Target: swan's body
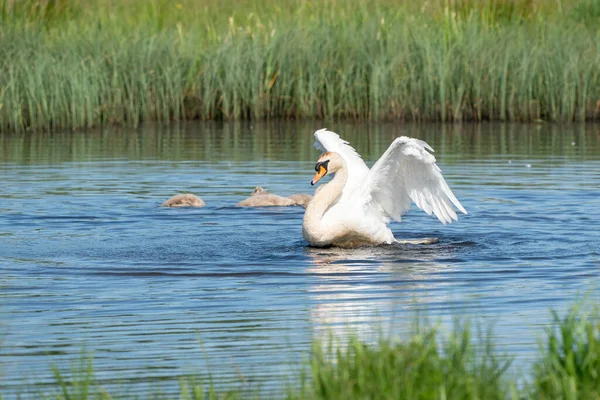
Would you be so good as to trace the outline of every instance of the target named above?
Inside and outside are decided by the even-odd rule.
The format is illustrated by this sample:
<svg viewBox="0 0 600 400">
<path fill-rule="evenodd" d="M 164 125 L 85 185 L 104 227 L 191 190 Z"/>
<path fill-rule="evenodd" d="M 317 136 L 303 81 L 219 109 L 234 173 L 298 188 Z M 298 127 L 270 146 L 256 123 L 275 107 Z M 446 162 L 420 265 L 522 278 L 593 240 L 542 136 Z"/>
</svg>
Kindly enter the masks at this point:
<svg viewBox="0 0 600 400">
<path fill-rule="evenodd" d="M 404 137 L 397 138 L 370 170 L 356 151 L 335 133 L 323 129 L 315 132 L 315 146 L 320 149 L 326 151 L 319 159 L 315 168 L 317 172 L 311 184 L 315 183 L 328 173 L 336 174 L 331 181 L 317 190 L 313 199 L 308 205 L 304 216 L 303 237 L 313 246 L 329 246 L 354 247 L 362 245 L 390 244 L 396 242 L 393 234 L 387 225 L 391 219 L 400 220 L 402 215 L 407 212 L 413 202 L 428 214 L 434 214 L 444 224 L 458 220 L 452 204 L 462 212 L 467 213 L 448 186 L 435 162 L 435 158 L 427 150 L 433 151 L 429 145 L 421 140 Z"/>
<path fill-rule="evenodd" d="M 294 201 L 297 205 L 301 205 L 305 208 L 312 199 L 313 197 L 312 195 L 304 194 L 296 194 L 288 196 L 288 198 Z"/>
<path fill-rule="evenodd" d="M 251 207 L 276 206 L 292 206 L 297 205 L 295 201 L 291 199 L 270 193 L 266 192 L 261 186 L 257 186 L 253 191 L 250 197 L 237 204 L 236 206 Z"/>
<path fill-rule="evenodd" d="M 179 194 L 170 198 L 160 206 L 167 207 L 204 207 L 205 205 L 204 201 L 200 198 L 192 194 Z"/>
</svg>

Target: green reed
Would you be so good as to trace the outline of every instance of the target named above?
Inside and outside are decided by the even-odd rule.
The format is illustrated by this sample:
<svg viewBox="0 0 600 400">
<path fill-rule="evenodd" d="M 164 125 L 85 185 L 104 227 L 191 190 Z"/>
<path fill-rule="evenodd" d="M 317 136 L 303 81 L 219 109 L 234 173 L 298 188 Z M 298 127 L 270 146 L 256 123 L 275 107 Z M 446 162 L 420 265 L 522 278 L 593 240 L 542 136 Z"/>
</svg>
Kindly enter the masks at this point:
<svg viewBox="0 0 600 400">
<path fill-rule="evenodd" d="M 537 399 L 554 399 L 558 398 L 569 399 L 600 399 L 600 322 L 597 314 L 593 318 L 580 314 L 576 308 L 562 318 L 555 313 L 553 327 L 547 331 L 547 339 L 542 348 L 542 356 L 534 367 L 533 396 Z"/>
<path fill-rule="evenodd" d="M 516 390 L 514 385 L 505 378 L 504 374 L 510 362 L 495 355 L 489 340 L 485 340 L 479 349 L 472 340 L 470 328 L 458 324 L 449 335 L 444 335 L 432 328 L 419 330 L 405 342 L 382 340 L 375 346 L 368 345 L 354 338 L 346 347 L 325 347 L 320 343 L 315 344 L 311 358 L 309 379 L 305 379 L 299 391 L 289 394 L 290 399 L 415 399 L 507 399 L 511 389 Z"/>
<path fill-rule="evenodd" d="M 355 338 L 344 344 L 332 340 L 316 342 L 304 367 L 294 380 L 278 392 L 263 393 L 251 387 L 241 377 L 238 386 L 225 391 L 211 381 L 187 376 L 179 380 L 179 398 L 187 400 L 255 398 L 319 399 L 570 399 L 597 399 L 600 395 L 600 326 L 598 309 L 590 314 L 583 312 L 580 307 L 574 307 L 561 317 L 554 313 L 554 321 L 540 345 L 540 351 L 530 373 L 522 371 L 519 379 L 507 370 L 512 359 L 494 349 L 491 331 L 476 330 L 458 320 L 448 332 L 429 324 L 424 327 L 417 324 L 405 340 L 381 339 L 375 344 L 368 344 Z M 116 382 L 101 382 L 95 377 L 91 358 L 83 354 L 79 363 L 75 363 L 67 371 L 54 367 L 55 388 L 45 388 L 39 397 L 77 400 L 126 398 L 127 394 L 111 393 L 105 386 Z M 173 398 L 162 394 L 158 385 L 149 399 Z M 127 380 L 117 382 L 127 391 Z"/>
<path fill-rule="evenodd" d="M 237 2 L 205 2 L 153 0 L 149 1 L 73 0 L 0 0 L 0 131 L 74 129 L 109 124 L 137 125 L 141 122 L 204 119 L 323 118 L 363 120 L 460 121 L 467 120 L 546 121 L 582 121 L 600 118 L 600 31 L 595 9 L 600 10 L 600 0 L 542 2 L 529 0 L 475 0 L 431 1 L 420 7 L 411 2 L 353 0 L 316 2 L 261 0 Z"/>
</svg>

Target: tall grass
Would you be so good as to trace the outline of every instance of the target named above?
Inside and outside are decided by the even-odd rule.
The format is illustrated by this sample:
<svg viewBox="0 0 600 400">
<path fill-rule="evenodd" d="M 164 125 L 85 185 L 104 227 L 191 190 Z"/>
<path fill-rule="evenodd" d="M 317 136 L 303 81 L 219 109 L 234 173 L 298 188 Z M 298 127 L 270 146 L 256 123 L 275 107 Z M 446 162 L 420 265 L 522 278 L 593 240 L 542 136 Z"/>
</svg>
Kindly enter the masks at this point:
<svg viewBox="0 0 600 400">
<path fill-rule="evenodd" d="M 597 315 L 593 318 L 586 317 L 575 309 L 562 318 L 554 312 L 554 326 L 548 330 L 547 340 L 542 349 L 543 355 L 534 368 L 533 394 L 536 399 L 555 399 L 559 398 L 568 399 L 600 399 L 600 322 Z"/>
<path fill-rule="evenodd" d="M 325 348 L 319 343 L 315 344 L 310 364 L 311 373 L 310 380 L 306 380 L 298 393 L 293 393 L 288 397 L 302 399 L 375 399 L 379 398 L 416 400 L 425 399 L 506 399 L 514 387 L 503 375 L 510 362 L 501 360 L 494 354 L 489 340 L 483 342 L 483 349 L 478 349 L 472 340 L 470 328 L 458 324 L 448 338 L 434 329 L 422 330 L 405 342 L 396 342 L 382 339 L 377 346 L 370 346 L 355 339 L 344 349 Z"/>
<path fill-rule="evenodd" d="M 474 330 L 462 323 L 456 323 L 452 330 L 444 332 L 434 327 L 417 328 L 406 340 L 382 339 L 374 346 L 353 338 L 347 345 L 340 345 L 331 340 L 326 343 L 316 342 L 304 369 L 287 391 L 267 394 L 245 389 L 241 381 L 238 389 L 223 390 L 216 387 L 213 383 L 187 377 L 181 379 L 178 398 L 187 400 L 255 398 L 320 399 L 423 399 L 600 399 L 600 323 L 598 311 L 586 315 L 579 307 L 574 307 L 561 318 L 556 313 L 554 321 L 540 345 L 540 351 L 530 373 L 518 378 L 506 372 L 511 358 L 500 356 L 494 348 L 489 330 L 474 341 L 472 337 Z M 39 395 L 45 398 L 84 400 L 93 399 L 117 399 L 125 396 L 108 392 L 94 376 L 91 359 L 83 356 L 80 363 L 65 372 L 54 367 L 55 390 Z M 150 399 L 174 398 L 172 394 L 163 396 L 156 390 Z"/>
<path fill-rule="evenodd" d="M 130 0 L 123 2 L 108 0 L 0 0 L 0 131 L 49 130 L 60 128 L 82 128 L 105 124 L 137 125 L 141 122 L 192 119 L 333 118 L 365 120 L 454 121 L 473 120 L 546 121 L 580 121 L 600 119 L 600 15 L 600 0 L 556 1 L 551 3 L 531 0 L 441 0 L 425 2 L 394 2 L 390 0 L 304 1 L 297 0 L 207 1 Z"/>
</svg>

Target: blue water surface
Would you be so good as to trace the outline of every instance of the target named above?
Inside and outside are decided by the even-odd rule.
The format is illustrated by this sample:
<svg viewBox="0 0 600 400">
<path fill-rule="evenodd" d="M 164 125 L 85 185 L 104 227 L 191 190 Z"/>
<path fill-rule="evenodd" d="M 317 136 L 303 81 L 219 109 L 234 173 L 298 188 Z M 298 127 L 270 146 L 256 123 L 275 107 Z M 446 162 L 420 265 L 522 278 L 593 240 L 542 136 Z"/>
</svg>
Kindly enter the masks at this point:
<svg viewBox="0 0 600 400">
<path fill-rule="evenodd" d="M 381 333 L 401 336 L 410 330 L 417 314 L 426 314 L 446 326 L 458 315 L 493 327 L 493 338 L 499 350 L 514 357 L 516 367 L 534 362 L 538 342 L 552 321 L 550 308 L 562 312 L 583 296 L 597 303 L 600 292 L 600 126 L 510 125 L 374 125 L 330 124 L 372 164 L 396 136 L 408 135 L 428 141 L 450 186 L 469 213 L 446 227 L 415 207 L 392 229 L 398 238 L 439 237 L 440 243 L 428 246 L 400 245 L 345 250 L 309 248 L 301 237 L 302 207 L 235 208 L 258 184 L 276 194 L 312 193 L 310 182 L 319 152 L 312 147 L 313 133 L 321 123 L 289 123 L 281 124 L 188 124 L 180 126 L 0 136 L 0 394 L 6 399 L 55 391 L 51 364 L 65 370 L 82 359 L 82 354 L 92 354 L 96 378 L 107 390 L 145 397 L 149 393 L 178 391 L 180 376 L 195 374 L 224 387 L 242 382 L 245 387 L 276 390 L 294 377 L 315 339 L 355 334 L 372 341 Z M 164 208 L 159 205 L 175 193 L 194 193 L 205 199 L 205 208 Z"/>
</svg>

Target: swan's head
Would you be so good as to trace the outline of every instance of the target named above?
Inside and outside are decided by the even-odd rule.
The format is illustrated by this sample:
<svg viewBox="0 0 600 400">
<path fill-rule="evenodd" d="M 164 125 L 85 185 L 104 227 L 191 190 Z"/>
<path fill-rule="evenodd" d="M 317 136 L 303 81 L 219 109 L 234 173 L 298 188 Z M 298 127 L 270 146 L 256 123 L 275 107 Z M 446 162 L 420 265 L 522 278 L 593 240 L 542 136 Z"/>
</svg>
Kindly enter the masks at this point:
<svg viewBox="0 0 600 400">
<path fill-rule="evenodd" d="M 259 194 L 263 193 L 266 191 L 260 186 L 258 186 L 252 191 L 251 195 L 253 196 Z"/>
<path fill-rule="evenodd" d="M 326 152 L 319 158 L 315 167 L 316 174 L 311 182 L 311 185 L 315 185 L 319 180 L 329 173 L 332 174 L 339 170 L 343 166 L 343 161 L 340 155 L 334 152 Z"/>
</svg>

